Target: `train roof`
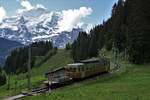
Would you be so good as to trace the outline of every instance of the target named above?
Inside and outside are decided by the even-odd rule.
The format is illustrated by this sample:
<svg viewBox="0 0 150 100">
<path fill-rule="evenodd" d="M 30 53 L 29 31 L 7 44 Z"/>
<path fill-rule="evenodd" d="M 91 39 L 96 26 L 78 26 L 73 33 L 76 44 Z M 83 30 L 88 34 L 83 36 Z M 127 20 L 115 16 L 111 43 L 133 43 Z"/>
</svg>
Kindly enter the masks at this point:
<svg viewBox="0 0 150 100">
<path fill-rule="evenodd" d="M 85 64 L 94 63 L 100 62 L 100 59 L 98 58 L 92 58 L 90 59 L 82 60 L 78 63 L 67 64 L 69 65 L 66 65 L 73 68 L 77 68 L 77 67 L 85 65 Z"/>
<path fill-rule="evenodd" d="M 83 66 L 85 64 L 81 63 L 74 63 L 72 64 L 67 64 L 68 67 L 74 68 L 78 68 L 79 66 Z"/>
<path fill-rule="evenodd" d="M 68 66 L 81 66 L 85 64 L 82 63 L 75 63 L 71 64 L 68 64 Z"/>
</svg>

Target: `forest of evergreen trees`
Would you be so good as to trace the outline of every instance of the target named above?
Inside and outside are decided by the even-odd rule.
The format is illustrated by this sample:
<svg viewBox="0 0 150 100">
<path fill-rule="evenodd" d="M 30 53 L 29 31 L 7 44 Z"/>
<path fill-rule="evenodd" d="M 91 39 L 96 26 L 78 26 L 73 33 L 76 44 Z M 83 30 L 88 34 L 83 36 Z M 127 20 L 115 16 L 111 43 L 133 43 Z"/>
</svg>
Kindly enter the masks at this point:
<svg viewBox="0 0 150 100">
<path fill-rule="evenodd" d="M 18 48 L 11 52 L 11 53 L 7 58 L 6 62 L 4 66 L 4 71 L 5 69 L 6 73 L 11 74 L 17 74 L 22 72 L 26 72 L 27 71 L 28 61 L 29 46 L 25 46 L 25 47 Z M 56 53 L 56 49 L 53 46 L 51 42 L 45 41 L 47 42 L 42 41 L 40 42 L 36 42 L 30 45 L 31 49 L 31 67 L 40 66 L 40 63 L 43 63 L 43 60 L 44 62 L 47 58 L 47 57 L 51 56 Z M 35 65 L 35 61 L 37 56 L 46 56 L 46 58 L 45 58 L 40 62 L 39 61 L 38 65 Z M 50 51 L 50 55 L 49 53 Z"/>
<path fill-rule="evenodd" d="M 111 50 L 113 46 L 118 49 L 119 52 L 127 52 L 129 61 L 137 64 L 150 62 L 150 8 L 149 3 L 150 5 L 150 0 L 123 0 L 118 0 L 118 2 L 113 6 L 112 11 L 111 17 L 106 21 L 105 21 L 100 25 L 95 26 L 89 33 L 84 32 L 80 32 L 80 33 L 77 39 L 72 45 L 72 54 L 74 61 L 78 61 L 84 59 L 97 56 L 99 51 L 103 48 L 106 48 L 107 50 Z"/>
</svg>

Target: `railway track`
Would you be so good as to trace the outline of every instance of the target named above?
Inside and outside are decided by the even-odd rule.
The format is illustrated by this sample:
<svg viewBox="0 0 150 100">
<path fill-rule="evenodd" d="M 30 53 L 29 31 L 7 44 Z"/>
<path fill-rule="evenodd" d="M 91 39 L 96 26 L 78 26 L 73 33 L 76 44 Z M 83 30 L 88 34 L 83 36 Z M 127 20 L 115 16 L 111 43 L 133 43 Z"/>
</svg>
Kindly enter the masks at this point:
<svg viewBox="0 0 150 100">
<path fill-rule="evenodd" d="M 10 97 L 3 99 L 4 100 L 15 100 L 25 97 L 27 95 L 19 94 L 18 95 Z"/>
<path fill-rule="evenodd" d="M 30 92 L 22 92 L 21 94 L 11 97 L 4 99 L 5 100 L 14 100 L 19 99 L 23 97 L 29 96 L 33 96 L 48 92 L 51 92 L 51 89 L 55 89 L 58 88 L 63 87 L 70 84 L 81 82 L 84 80 L 90 79 L 94 79 L 98 76 L 101 75 L 111 75 L 108 72 L 109 70 L 110 69 L 104 66 L 107 65 L 107 61 L 100 61 L 97 59 L 91 59 L 89 60 L 85 60 L 81 62 L 83 63 L 68 64 L 68 66 L 66 67 L 59 68 L 55 70 L 49 72 L 44 75 L 47 77 L 48 77 L 48 81 L 44 83 L 45 85 L 45 87 L 40 87 L 32 89 Z M 102 77 L 104 76 L 100 76 Z"/>
<path fill-rule="evenodd" d="M 25 91 L 20 94 L 18 94 L 18 95 L 6 98 L 3 100 L 16 100 L 20 99 L 24 97 L 30 96 L 34 96 L 39 95 L 45 93 L 49 93 L 53 90 L 49 89 L 51 88 L 46 86 L 44 87 L 38 87 L 33 89 L 29 92 L 26 91 L 25 93 Z M 85 82 L 89 80 L 91 80 L 101 77 L 108 75 L 110 75 L 110 73 L 103 73 L 103 74 L 92 76 L 94 77 L 91 77 L 78 81 L 73 82 L 73 81 L 69 84 L 72 84 L 82 82 L 84 81 Z M 53 89 L 55 89 L 60 88 L 66 85 L 60 85 L 57 87 Z"/>
<path fill-rule="evenodd" d="M 10 97 L 3 99 L 4 100 L 17 100 L 27 96 L 34 96 L 42 94 L 42 93 L 51 92 L 51 90 L 47 87 L 43 87 L 41 88 L 40 86 L 39 88 L 35 88 L 30 91 L 32 92 L 23 92 L 20 94 Z"/>
</svg>

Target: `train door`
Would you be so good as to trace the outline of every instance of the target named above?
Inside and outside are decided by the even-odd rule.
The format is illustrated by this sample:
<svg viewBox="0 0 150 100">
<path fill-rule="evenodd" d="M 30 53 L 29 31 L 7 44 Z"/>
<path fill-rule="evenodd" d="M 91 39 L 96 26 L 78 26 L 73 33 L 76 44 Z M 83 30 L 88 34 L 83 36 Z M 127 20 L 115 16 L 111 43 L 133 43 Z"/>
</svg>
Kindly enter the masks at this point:
<svg viewBox="0 0 150 100">
<path fill-rule="evenodd" d="M 83 65 L 81 68 L 81 78 L 85 78 L 85 67 Z"/>
</svg>

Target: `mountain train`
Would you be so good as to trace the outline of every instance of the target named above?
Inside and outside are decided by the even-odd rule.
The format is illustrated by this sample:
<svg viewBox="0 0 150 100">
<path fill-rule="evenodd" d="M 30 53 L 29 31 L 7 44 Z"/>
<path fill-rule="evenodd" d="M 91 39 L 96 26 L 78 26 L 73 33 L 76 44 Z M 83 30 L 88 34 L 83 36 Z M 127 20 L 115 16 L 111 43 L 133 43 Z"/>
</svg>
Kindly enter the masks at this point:
<svg viewBox="0 0 150 100">
<path fill-rule="evenodd" d="M 44 82 L 49 88 L 55 88 L 72 83 L 75 81 L 79 81 L 84 79 L 90 77 L 100 74 L 109 72 L 110 68 L 110 63 L 109 59 L 92 58 L 93 59 L 81 60 L 80 62 L 71 64 L 67 64 L 67 65 L 61 68 L 59 68 L 50 72 L 46 73 L 45 75 L 48 79 L 48 80 Z"/>
</svg>

